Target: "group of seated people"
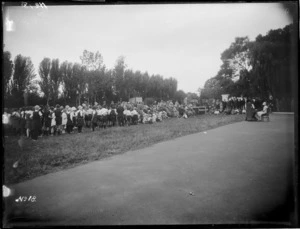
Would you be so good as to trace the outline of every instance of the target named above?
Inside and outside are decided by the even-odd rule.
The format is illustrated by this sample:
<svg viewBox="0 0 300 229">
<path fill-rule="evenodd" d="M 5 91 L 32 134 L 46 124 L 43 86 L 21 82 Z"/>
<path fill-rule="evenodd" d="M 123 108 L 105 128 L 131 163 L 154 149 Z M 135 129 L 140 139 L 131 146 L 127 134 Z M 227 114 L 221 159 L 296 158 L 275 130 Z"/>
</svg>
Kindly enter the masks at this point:
<svg viewBox="0 0 300 229">
<path fill-rule="evenodd" d="M 248 121 L 261 120 L 262 116 L 267 114 L 268 112 L 268 107 L 266 102 L 262 102 L 257 98 L 241 98 L 231 97 L 226 101 L 217 101 L 211 105 L 212 106 L 207 105 L 209 112 L 209 114 L 228 114 L 226 115 L 235 114 L 246 114 L 246 120 Z"/>
<path fill-rule="evenodd" d="M 245 108 L 245 100 L 240 98 L 232 97 L 231 97 L 227 100 L 229 101 L 223 101 L 217 100 L 215 101 L 211 104 L 206 103 L 206 106 L 209 114 L 228 114 L 226 115 L 235 114 L 241 114 L 246 113 Z"/>
<path fill-rule="evenodd" d="M 93 131 L 97 128 L 99 129 L 117 125 L 122 126 L 137 125 L 138 123 L 147 124 L 151 124 L 156 122 L 160 122 L 169 117 L 186 118 L 195 114 L 194 110 L 189 106 L 180 105 L 177 101 L 174 105 L 172 101 L 163 102 L 163 101 L 149 106 L 145 105 L 142 103 L 134 104 L 127 102 L 120 102 L 116 104 L 113 103 L 108 106 L 104 103 L 101 107 L 96 101 L 94 105 L 82 104 L 82 106 L 74 107 L 66 105 L 65 107 L 57 104 L 55 107 L 43 106 L 25 107 L 18 109 L 14 109 L 10 111 L 5 107 L 2 118 L 5 134 L 10 133 L 14 135 L 24 135 L 37 141 L 38 136 L 52 135 L 51 136 L 74 132 L 81 133 L 83 128 L 84 127 Z"/>
<path fill-rule="evenodd" d="M 268 110 L 269 108 L 266 102 L 263 102 L 262 105 L 263 106 L 261 110 L 258 109 L 261 107 L 255 106 L 255 100 L 248 98 L 246 104 L 246 116 L 245 120 L 248 121 L 261 121 L 263 116 L 268 114 Z"/>
</svg>

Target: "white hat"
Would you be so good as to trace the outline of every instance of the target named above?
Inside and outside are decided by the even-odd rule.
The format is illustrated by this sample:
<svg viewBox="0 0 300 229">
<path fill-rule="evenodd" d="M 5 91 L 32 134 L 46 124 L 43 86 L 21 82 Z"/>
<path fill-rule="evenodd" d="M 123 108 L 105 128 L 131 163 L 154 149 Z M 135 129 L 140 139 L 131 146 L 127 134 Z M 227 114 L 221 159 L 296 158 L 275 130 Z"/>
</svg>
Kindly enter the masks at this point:
<svg viewBox="0 0 300 229">
<path fill-rule="evenodd" d="M 73 109 L 71 110 L 76 111 L 76 108 L 74 107 L 71 108 Z"/>
</svg>

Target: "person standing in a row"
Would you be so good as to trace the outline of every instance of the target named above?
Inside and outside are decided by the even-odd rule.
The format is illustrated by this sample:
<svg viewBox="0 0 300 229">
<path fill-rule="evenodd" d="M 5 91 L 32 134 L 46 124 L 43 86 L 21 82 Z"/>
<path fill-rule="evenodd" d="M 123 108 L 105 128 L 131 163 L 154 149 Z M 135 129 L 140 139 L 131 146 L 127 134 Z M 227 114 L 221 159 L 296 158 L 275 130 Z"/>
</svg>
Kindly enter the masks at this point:
<svg viewBox="0 0 300 229">
<path fill-rule="evenodd" d="M 66 115 L 67 113 L 67 117 L 66 130 L 68 134 L 70 134 L 72 130 L 73 126 L 73 121 L 72 123 L 73 118 L 73 114 L 72 109 L 70 106 L 67 110 Z"/>
<path fill-rule="evenodd" d="M 62 127 L 62 112 L 60 107 L 57 103 L 56 108 L 54 112 L 55 114 L 56 130 L 58 135 L 60 135 L 62 132 L 61 125 Z"/>
<path fill-rule="evenodd" d="M 81 133 L 82 132 L 82 128 L 84 124 L 83 110 L 82 106 L 79 106 L 78 108 L 79 110 L 77 112 L 77 116 L 76 114 L 77 118 L 77 123 L 78 133 Z"/>
<path fill-rule="evenodd" d="M 37 104 L 34 108 L 35 109 L 32 115 L 32 139 L 36 141 L 38 138 L 39 132 L 42 127 L 41 121 L 42 113 L 40 112 L 40 108 Z"/>
<path fill-rule="evenodd" d="M 253 102 L 254 101 L 249 98 L 247 98 L 246 109 L 246 116 L 245 120 L 248 121 L 255 121 L 257 120 L 255 116 L 256 112 Z"/>
</svg>

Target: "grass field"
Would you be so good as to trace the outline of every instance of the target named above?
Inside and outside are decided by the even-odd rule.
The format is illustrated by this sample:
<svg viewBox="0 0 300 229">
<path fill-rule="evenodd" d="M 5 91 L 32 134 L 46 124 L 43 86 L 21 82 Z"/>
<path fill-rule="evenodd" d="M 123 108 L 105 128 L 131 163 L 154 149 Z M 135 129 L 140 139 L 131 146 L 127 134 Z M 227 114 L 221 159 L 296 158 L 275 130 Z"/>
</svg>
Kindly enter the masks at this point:
<svg viewBox="0 0 300 229">
<path fill-rule="evenodd" d="M 4 184 L 9 184 L 18 183 L 45 174 L 73 167 L 114 155 L 123 153 L 130 150 L 135 150 L 149 146 L 159 142 L 194 133 L 204 131 L 224 125 L 245 120 L 245 115 L 199 115 L 199 116 L 183 119 L 172 118 L 165 120 L 161 123 L 149 124 L 142 124 L 126 127 L 115 127 L 93 131 L 87 129 L 83 129 L 83 133 L 79 134 L 75 133 L 58 136 L 38 138 L 38 141 L 33 141 L 24 137 L 21 139 L 17 137 L 11 137 L 5 138 L 4 147 L 5 151 L 4 158 L 4 169 L 5 173 L 4 180 Z"/>
</svg>

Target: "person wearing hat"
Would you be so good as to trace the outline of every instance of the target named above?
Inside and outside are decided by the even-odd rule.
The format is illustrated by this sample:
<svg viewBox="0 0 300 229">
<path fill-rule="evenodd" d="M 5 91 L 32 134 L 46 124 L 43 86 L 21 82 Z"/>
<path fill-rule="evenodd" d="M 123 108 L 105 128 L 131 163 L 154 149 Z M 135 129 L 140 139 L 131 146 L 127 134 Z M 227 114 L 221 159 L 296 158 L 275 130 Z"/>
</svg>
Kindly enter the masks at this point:
<svg viewBox="0 0 300 229">
<path fill-rule="evenodd" d="M 92 117 L 93 113 L 93 110 L 90 104 L 85 111 L 85 116 L 84 114 L 86 126 L 88 128 L 92 127 L 91 126 Z"/>
<path fill-rule="evenodd" d="M 67 120 L 66 127 L 66 131 L 69 135 L 71 133 L 73 126 L 73 113 L 72 108 L 68 106 L 68 109 L 66 109 Z"/>
<path fill-rule="evenodd" d="M 123 115 L 124 109 L 121 103 L 118 103 L 117 110 L 116 108 L 117 114 L 117 118 L 119 127 L 120 126 L 124 126 L 124 113 Z"/>
<path fill-rule="evenodd" d="M 72 120 L 73 126 L 72 124 L 71 132 L 73 132 L 74 128 L 78 127 L 77 126 L 77 122 L 76 111 L 77 109 L 74 107 L 72 107 Z"/>
<path fill-rule="evenodd" d="M 57 104 L 56 106 L 55 113 L 56 121 L 57 133 L 59 136 L 62 132 L 62 111 L 61 106 Z"/>
<path fill-rule="evenodd" d="M 68 119 L 67 118 L 66 108 L 65 110 L 63 107 L 62 112 L 62 133 L 65 134 L 66 127 Z"/>
<path fill-rule="evenodd" d="M 137 113 L 136 107 L 132 108 L 131 109 L 132 122 L 135 126 L 136 125 L 138 124 L 139 116 L 138 111 Z"/>
<path fill-rule="evenodd" d="M 110 108 L 108 111 L 108 119 L 111 126 L 115 126 L 117 119 L 117 112 L 113 103 L 113 101 Z"/>
<path fill-rule="evenodd" d="M 131 112 L 127 107 L 126 105 L 125 108 L 123 112 L 125 123 L 126 124 L 129 126 L 130 126 L 132 118 L 131 113 Z"/>
<path fill-rule="evenodd" d="M 82 128 L 84 124 L 84 119 L 83 114 L 84 116 L 83 112 L 83 108 L 82 106 L 78 106 L 78 111 L 76 113 L 77 123 L 78 133 L 81 133 L 82 132 Z"/>
<path fill-rule="evenodd" d="M 96 127 L 98 123 L 97 114 L 97 106 L 93 106 L 93 108 L 91 122 L 92 131 L 95 131 L 95 127 Z"/>
<path fill-rule="evenodd" d="M 37 104 L 34 108 L 34 112 L 32 114 L 32 134 L 31 136 L 34 141 L 36 141 L 38 138 L 39 130 L 40 130 L 42 125 L 41 123 L 41 119 L 42 113 L 40 112 L 40 108 Z"/>
<path fill-rule="evenodd" d="M 49 110 L 48 106 L 46 106 L 44 107 L 43 118 L 44 121 L 43 126 L 43 131 L 44 133 L 42 134 L 48 136 L 50 134 L 51 122 L 50 110 Z"/>
<path fill-rule="evenodd" d="M 26 107 L 25 114 L 25 124 L 26 134 L 27 138 L 31 137 L 32 125 L 32 118 L 31 118 L 33 114 L 33 109 L 30 107 Z"/>
<path fill-rule="evenodd" d="M 26 132 L 25 125 L 26 121 L 25 120 L 25 112 L 26 108 L 24 107 L 22 107 L 20 113 L 20 131 L 21 135 L 25 135 L 26 137 Z"/>
<path fill-rule="evenodd" d="M 262 120 L 262 115 L 267 114 L 268 110 L 268 107 L 266 102 L 263 102 L 262 106 L 263 104 L 263 110 L 262 111 L 258 111 L 256 114 L 256 118 L 260 121 Z"/>
<path fill-rule="evenodd" d="M 56 123 L 55 119 L 56 119 L 54 111 L 54 107 L 51 106 L 50 109 L 49 118 L 51 119 L 50 130 L 51 136 L 55 135 L 53 134 L 56 133 Z"/>
<path fill-rule="evenodd" d="M 108 110 L 105 105 L 99 110 L 101 111 L 99 111 L 101 123 L 101 127 L 106 128 L 108 120 Z"/>
</svg>

